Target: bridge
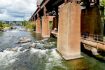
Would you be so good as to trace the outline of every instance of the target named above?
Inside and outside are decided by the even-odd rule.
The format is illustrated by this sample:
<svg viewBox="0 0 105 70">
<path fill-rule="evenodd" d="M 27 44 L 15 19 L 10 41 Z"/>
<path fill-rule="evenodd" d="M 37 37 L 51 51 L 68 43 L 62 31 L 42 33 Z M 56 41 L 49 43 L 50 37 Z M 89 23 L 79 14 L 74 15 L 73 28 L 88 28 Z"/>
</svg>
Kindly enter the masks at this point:
<svg viewBox="0 0 105 70">
<path fill-rule="evenodd" d="M 100 1 L 98 0 L 38 0 L 37 5 L 37 9 L 32 16 L 31 15 L 30 21 L 33 21 L 36 25 L 36 33 L 41 33 L 41 34 L 43 38 L 52 36 L 51 35 L 51 34 L 55 35 L 57 38 L 57 49 L 61 54 L 63 58 L 67 60 L 72 59 L 80 58 L 81 56 L 81 49 L 80 51 L 81 46 L 81 42 L 86 45 L 89 45 L 95 48 L 99 48 L 105 50 L 104 44 L 103 44 L 100 42 L 94 41 L 93 43 L 93 38 L 94 37 L 90 36 L 87 38 L 82 38 L 81 39 L 82 35 L 87 36 L 92 34 L 93 35 L 101 35 L 101 37 L 97 37 L 102 39 L 102 40 L 99 41 L 103 41 L 103 36 L 104 28 L 103 23 L 101 21 L 102 16 L 101 16 L 103 13 L 99 11 L 103 10 L 99 7 L 100 5 Z M 87 39 L 91 38 L 90 41 Z"/>
</svg>

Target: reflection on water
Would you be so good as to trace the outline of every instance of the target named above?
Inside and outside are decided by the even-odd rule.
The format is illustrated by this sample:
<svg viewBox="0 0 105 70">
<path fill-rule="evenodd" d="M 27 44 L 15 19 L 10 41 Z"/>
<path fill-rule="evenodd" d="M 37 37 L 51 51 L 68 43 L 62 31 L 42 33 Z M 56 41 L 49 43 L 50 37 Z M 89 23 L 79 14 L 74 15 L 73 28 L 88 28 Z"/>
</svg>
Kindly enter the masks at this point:
<svg viewBox="0 0 105 70">
<path fill-rule="evenodd" d="M 80 59 L 75 60 L 65 61 L 65 65 L 68 66 L 67 70 L 89 70 L 87 68 L 87 64 L 83 62 L 85 62 L 86 61 L 82 58 Z"/>
<path fill-rule="evenodd" d="M 16 30 L 9 30 L 11 31 L 4 32 L 0 32 L 0 48 L 5 50 L 1 50 L 0 55 L 0 70 L 105 70 L 104 65 L 105 67 L 105 63 L 95 59 L 94 57 L 91 57 L 83 53 L 82 55 L 85 57 L 78 59 L 74 60 L 66 61 L 58 54 L 56 50 L 56 45 L 52 42 L 56 42 L 56 40 L 52 38 L 47 40 L 48 44 L 51 44 L 55 47 L 48 49 L 49 48 L 45 49 L 39 49 L 31 48 L 27 48 L 25 47 L 30 45 L 25 44 L 27 45 L 21 46 L 21 45 L 16 43 L 19 39 L 20 38 L 25 36 L 31 38 L 32 40 L 32 42 L 34 42 L 38 40 L 40 41 L 42 39 L 40 35 L 41 34 L 37 34 L 24 31 Z M 15 50 L 13 49 L 15 46 Z M 8 48 L 10 49 L 7 49 Z"/>
<path fill-rule="evenodd" d="M 42 33 L 38 33 L 32 32 L 32 36 L 37 40 L 41 40 L 42 39 L 41 34 Z"/>
</svg>

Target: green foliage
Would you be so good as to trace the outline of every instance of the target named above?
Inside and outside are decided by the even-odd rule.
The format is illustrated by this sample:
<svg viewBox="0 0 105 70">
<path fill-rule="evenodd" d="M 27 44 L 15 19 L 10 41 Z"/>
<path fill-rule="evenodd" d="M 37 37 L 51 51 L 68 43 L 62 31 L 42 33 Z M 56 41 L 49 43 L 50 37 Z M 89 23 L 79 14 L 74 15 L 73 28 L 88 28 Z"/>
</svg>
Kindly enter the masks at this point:
<svg viewBox="0 0 105 70">
<path fill-rule="evenodd" d="M 29 29 L 33 29 L 34 27 L 34 25 L 32 24 L 27 24 L 25 27 Z"/>
<path fill-rule="evenodd" d="M 3 30 L 3 25 L 0 21 L 0 30 Z"/>
<path fill-rule="evenodd" d="M 49 21 L 49 27 L 51 30 L 53 26 L 53 22 L 51 21 Z"/>
<path fill-rule="evenodd" d="M 11 27 L 10 24 L 5 23 L 1 21 L 0 22 L 0 30 L 2 30 L 6 27 Z"/>
<path fill-rule="evenodd" d="M 3 27 L 10 27 L 10 25 L 8 24 L 3 24 Z"/>
<path fill-rule="evenodd" d="M 28 23 L 28 21 L 23 21 L 22 24 L 24 26 L 26 26 Z"/>
<path fill-rule="evenodd" d="M 105 6 L 105 0 L 100 0 L 100 4 L 101 6 Z"/>
<path fill-rule="evenodd" d="M 30 21 L 23 21 L 22 24 L 26 29 L 29 29 L 32 30 L 30 31 L 35 30 L 35 24 L 34 24 Z"/>
</svg>

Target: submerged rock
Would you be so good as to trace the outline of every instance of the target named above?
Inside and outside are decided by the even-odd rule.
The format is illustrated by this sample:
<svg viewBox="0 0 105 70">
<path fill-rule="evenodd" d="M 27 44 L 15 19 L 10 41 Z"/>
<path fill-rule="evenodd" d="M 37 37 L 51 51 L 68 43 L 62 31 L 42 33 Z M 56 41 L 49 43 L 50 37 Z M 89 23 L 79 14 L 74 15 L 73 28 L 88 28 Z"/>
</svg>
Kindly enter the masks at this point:
<svg viewBox="0 0 105 70">
<path fill-rule="evenodd" d="M 36 48 L 39 49 L 44 49 L 44 44 L 38 43 L 36 43 Z"/>
<path fill-rule="evenodd" d="M 48 38 L 46 38 L 42 40 L 39 42 L 45 44 L 48 42 Z"/>
<path fill-rule="evenodd" d="M 50 49 L 55 48 L 55 44 L 56 46 L 55 42 L 50 42 L 48 43 L 43 46 L 47 49 Z"/>
<path fill-rule="evenodd" d="M 30 46 L 33 48 L 37 47 L 36 46 L 36 43 L 32 43 Z"/>
<path fill-rule="evenodd" d="M 24 43 L 31 42 L 31 39 L 27 37 L 24 37 L 20 38 L 20 39 L 18 43 Z"/>
<path fill-rule="evenodd" d="M 26 49 L 22 47 L 20 47 L 19 46 L 18 51 L 24 51 Z"/>
</svg>

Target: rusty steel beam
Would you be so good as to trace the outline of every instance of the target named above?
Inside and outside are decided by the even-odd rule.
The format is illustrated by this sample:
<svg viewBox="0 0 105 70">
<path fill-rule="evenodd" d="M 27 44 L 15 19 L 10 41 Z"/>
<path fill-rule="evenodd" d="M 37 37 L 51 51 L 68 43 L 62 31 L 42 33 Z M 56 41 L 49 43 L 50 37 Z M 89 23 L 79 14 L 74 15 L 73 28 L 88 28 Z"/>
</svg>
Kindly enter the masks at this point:
<svg viewBox="0 0 105 70">
<path fill-rule="evenodd" d="M 42 5 L 40 8 L 39 10 L 38 8 L 38 11 L 34 14 L 36 15 L 39 11 L 40 13 L 40 10 L 45 7 L 45 5 L 51 0 L 46 0 Z"/>
<path fill-rule="evenodd" d="M 47 0 L 42 4 L 43 5 L 39 7 L 41 8 L 37 8 L 37 9 L 34 13 L 31 18 L 36 15 L 37 15 L 37 12 L 38 14 L 43 7 L 44 9 L 44 6 L 51 0 Z"/>
<path fill-rule="evenodd" d="M 45 0 L 46 1 L 42 4 L 43 5 L 39 7 L 41 8 L 37 8 L 35 12 L 33 14 L 29 20 L 31 20 L 33 16 L 35 16 L 39 13 L 42 8 L 44 8 L 44 6 L 51 0 Z M 43 0 L 43 1 L 44 1 L 44 0 Z"/>
<path fill-rule="evenodd" d="M 44 9 L 43 13 L 44 11 L 44 16 L 48 15 L 46 13 L 47 10 L 45 6 L 44 5 Z"/>
<path fill-rule="evenodd" d="M 52 1 L 50 0 L 43 0 L 43 2 L 41 4 L 40 8 L 38 7 L 37 9 L 31 17 L 30 19 L 35 16 L 38 14 L 36 13 L 39 13 L 46 5 L 49 1 Z M 71 2 L 82 1 L 80 0 L 64 0 L 64 2 L 64 3 Z M 57 0 L 54 4 L 57 2 L 63 1 L 63 0 Z"/>
</svg>

